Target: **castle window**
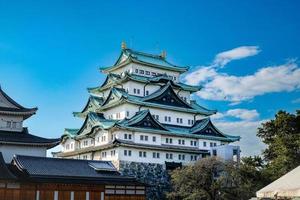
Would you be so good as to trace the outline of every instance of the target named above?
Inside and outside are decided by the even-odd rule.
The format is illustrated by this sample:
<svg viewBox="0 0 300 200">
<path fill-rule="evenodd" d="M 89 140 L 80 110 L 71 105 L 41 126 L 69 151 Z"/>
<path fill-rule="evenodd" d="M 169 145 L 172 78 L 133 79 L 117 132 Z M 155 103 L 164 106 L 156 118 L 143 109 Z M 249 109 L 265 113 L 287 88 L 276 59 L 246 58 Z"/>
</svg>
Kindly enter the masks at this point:
<svg viewBox="0 0 300 200">
<path fill-rule="evenodd" d="M 146 157 L 147 155 L 147 153 L 145 152 L 139 151 L 139 157 Z"/>
<path fill-rule="evenodd" d="M 144 74 L 144 70 L 139 70 L 140 75 L 141 74 Z"/>
<path fill-rule="evenodd" d="M 217 156 L 217 151 L 214 149 L 212 153 L 214 155 L 212 156 Z"/>
<path fill-rule="evenodd" d="M 124 150 L 124 156 L 131 156 L 132 155 L 131 150 Z"/>
<path fill-rule="evenodd" d="M 137 89 L 137 94 L 140 94 L 140 89 Z"/>
<path fill-rule="evenodd" d="M 17 123 L 15 122 L 12 123 L 12 128 L 16 128 Z"/>
<path fill-rule="evenodd" d="M 151 73 L 152 76 L 156 76 L 156 73 L 154 72 Z"/>
<path fill-rule="evenodd" d="M 145 137 L 145 141 L 148 141 L 148 136 L 146 135 Z"/>
<path fill-rule="evenodd" d="M 197 160 L 197 156 L 195 155 L 191 155 L 191 161 L 196 161 Z"/>
<path fill-rule="evenodd" d="M 211 141 L 210 143 L 210 147 L 213 147 L 213 143 Z"/>
<path fill-rule="evenodd" d="M 160 158 L 160 153 L 156 152 L 153 152 L 153 158 Z"/>
<path fill-rule="evenodd" d="M 130 134 L 128 134 L 128 139 L 131 140 L 132 139 L 132 135 Z"/>
<path fill-rule="evenodd" d="M 88 142 L 89 141 L 85 140 L 84 139 L 83 146 L 88 146 Z"/>
<path fill-rule="evenodd" d="M 206 147 L 206 142 L 203 142 L 203 146 Z"/>
<path fill-rule="evenodd" d="M 146 71 L 146 75 L 150 75 L 150 72 L 148 71 Z"/>
<path fill-rule="evenodd" d="M 166 143 L 168 143 L 172 144 L 172 138 L 166 138 Z"/>
<path fill-rule="evenodd" d="M 102 152 L 101 155 L 102 153 L 102 158 L 106 158 L 107 154 L 106 152 Z"/>
<path fill-rule="evenodd" d="M 156 137 L 154 135 L 152 138 L 153 143 L 154 142 L 156 142 Z"/>
<path fill-rule="evenodd" d="M 112 150 L 111 152 L 111 156 L 115 156 L 115 150 Z"/>
<path fill-rule="evenodd" d="M 140 140 L 143 141 L 144 139 L 144 135 L 140 135 Z"/>
<path fill-rule="evenodd" d="M 185 140 L 183 140 L 179 139 L 178 142 L 178 144 L 183 145 L 185 144 Z"/>
<path fill-rule="evenodd" d="M 9 121 L 7 121 L 6 126 L 6 128 L 11 128 L 11 122 Z"/>
<path fill-rule="evenodd" d="M 138 73 L 138 69 L 135 69 L 135 73 Z"/>
<path fill-rule="evenodd" d="M 128 134 L 124 134 L 124 139 L 128 139 Z"/>
<path fill-rule="evenodd" d="M 178 156 L 179 161 L 180 160 L 185 160 L 185 155 L 183 154 L 181 155 L 180 153 Z"/>
<path fill-rule="evenodd" d="M 129 113 L 130 115 L 129 111 L 126 111 L 126 116 L 129 117 Z"/>
<path fill-rule="evenodd" d="M 176 77 L 174 77 L 174 80 L 176 80 Z"/>
<path fill-rule="evenodd" d="M 171 153 L 166 153 L 166 159 L 173 159 L 173 154 Z"/>
<path fill-rule="evenodd" d="M 149 91 L 147 89 L 146 94 L 147 95 L 149 95 Z"/>
</svg>

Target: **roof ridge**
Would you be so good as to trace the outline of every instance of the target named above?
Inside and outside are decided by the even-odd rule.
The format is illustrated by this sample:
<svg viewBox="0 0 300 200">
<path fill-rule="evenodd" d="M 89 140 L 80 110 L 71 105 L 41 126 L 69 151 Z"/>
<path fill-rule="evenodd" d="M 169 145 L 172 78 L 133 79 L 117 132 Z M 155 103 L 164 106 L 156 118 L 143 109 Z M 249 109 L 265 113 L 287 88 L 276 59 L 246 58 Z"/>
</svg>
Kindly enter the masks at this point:
<svg viewBox="0 0 300 200">
<path fill-rule="evenodd" d="M 128 53 L 137 54 L 138 54 L 151 57 L 158 58 L 164 60 L 166 60 L 159 54 L 148 53 L 144 52 L 135 50 L 128 48 L 124 50 L 127 51 L 131 51 Z"/>
</svg>

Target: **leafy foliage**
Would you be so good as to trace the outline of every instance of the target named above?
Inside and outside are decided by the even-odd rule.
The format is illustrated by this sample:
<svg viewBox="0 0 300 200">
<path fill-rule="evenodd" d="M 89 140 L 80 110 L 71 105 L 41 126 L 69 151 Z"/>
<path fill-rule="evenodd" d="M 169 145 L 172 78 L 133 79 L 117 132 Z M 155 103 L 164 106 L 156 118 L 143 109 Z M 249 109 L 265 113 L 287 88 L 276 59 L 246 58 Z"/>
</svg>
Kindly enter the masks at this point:
<svg viewBox="0 0 300 200">
<path fill-rule="evenodd" d="M 249 199 L 255 195 L 255 192 L 296 167 L 300 164 L 300 111 L 297 111 L 296 114 L 291 114 L 284 111 L 280 111 L 274 116 L 276 118 L 262 124 L 262 127 L 258 129 L 257 137 L 260 137 L 267 147 L 263 152 L 261 156 L 247 157 L 243 157 L 239 166 L 233 163 L 225 162 L 215 157 L 205 158 L 198 161 L 193 165 L 188 166 L 173 171 L 171 175 L 172 181 L 172 191 L 166 195 L 172 200 L 220 200 L 240 200 Z"/>
<path fill-rule="evenodd" d="M 296 167 L 300 165 L 300 111 L 296 111 L 296 115 L 288 113 L 284 111 L 280 111 L 275 115 L 275 119 L 274 119 L 262 124 L 262 126 L 258 131 L 257 136 L 261 138 L 262 140 L 267 146 L 263 153 L 264 160 L 267 162 L 266 169 L 271 177 L 272 180 L 274 180 L 285 174 Z"/>
</svg>

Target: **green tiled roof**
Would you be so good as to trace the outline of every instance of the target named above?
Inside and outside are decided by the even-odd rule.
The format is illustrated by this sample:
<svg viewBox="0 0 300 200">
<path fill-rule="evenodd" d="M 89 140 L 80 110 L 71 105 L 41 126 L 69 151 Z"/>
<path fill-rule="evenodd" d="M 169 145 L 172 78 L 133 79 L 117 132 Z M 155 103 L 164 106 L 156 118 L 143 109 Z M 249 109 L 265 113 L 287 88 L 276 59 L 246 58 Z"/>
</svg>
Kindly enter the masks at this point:
<svg viewBox="0 0 300 200">
<path fill-rule="evenodd" d="M 91 113 L 87 116 L 84 124 L 81 129 L 83 130 L 87 123 L 91 123 L 91 127 L 89 132 L 84 132 L 84 133 L 77 129 L 77 133 L 73 133 L 74 137 L 68 134 L 65 134 L 61 137 L 77 138 L 81 138 L 92 133 L 94 129 L 98 127 L 102 129 L 110 129 L 114 127 L 117 128 L 126 130 L 137 131 L 167 135 L 182 137 L 187 137 L 212 140 L 218 140 L 231 142 L 240 140 L 240 136 L 231 136 L 223 133 L 219 130 L 215 128 L 215 127 L 210 120 L 210 118 L 205 118 L 201 120 L 197 120 L 192 127 L 180 126 L 173 125 L 163 124 L 155 120 L 155 124 L 156 122 L 163 129 L 157 129 L 149 127 L 135 127 L 134 125 L 139 123 L 144 120 L 151 115 L 149 110 L 144 110 L 139 112 L 131 118 L 118 121 L 119 120 L 108 120 L 103 117 L 103 115 L 95 113 Z M 208 129 L 214 129 L 214 132 L 204 132 Z"/>
<path fill-rule="evenodd" d="M 126 72 L 123 76 L 111 73 L 108 74 L 105 80 L 102 85 L 98 87 L 88 88 L 88 91 L 92 93 L 98 93 L 102 91 L 106 90 L 116 85 L 121 84 L 129 80 L 147 84 L 148 83 L 156 84 L 163 83 L 170 81 L 171 81 L 173 87 L 175 88 L 179 88 L 186 91 L 192 92 L 196 92 L 200 90 L 202 86 L 193 86 L 189 85 L 179 82 L 175 82 L 171 80 L 171 78 L 164 74 L 158 76 L 152 77 L 147 77 L 134 74 L 131 74 Z"/>
<path fill-rule="evenodd" d="M 190 68 L 188 67 L 181 67 L 174 65 L 169 62 L 163 57 L 159 55 L 157 55 L 146 53 L 135 51 L 131 49 L 123 49 L 117 61 L 113 66 L 105 67 L 100 67 L 100 70 L 104 72 L 110 72 L 132 62 L 139 63 L 145 65 L 151 66 L 157 68 L 162 69 L 179 72 L 181 73 L 185 72 Z"/>
<path fill-rule="evenodd" d="M 73 112 L 73 115 L 76 117 L 85 118 L 85 116 L 86 116 L 88 112 L 93 111 L 95 111 L 103 102 L 103 98 L 101 97 L 99 97 L 92 95 L 89 98 L 89 99 L 86 105 L 81 112 Z"/>
<path fill-rule="evenodd" d="M 110 93 L 99 109 L 96 110 L 101 112 L 101 111 L 105 110 L 114 106 L 119 105 L 125 102 L 131 103 L 137 105 L 143 105 L 143 106 L 159 108 L 165 109 L 174 110 L 182 112 L 186 112 L 205 115 L 211 115 L 216 113 L 216 110 L 210 110 L 200 106 L 195 103 L 197 102 L 192 102 L 191 104 L 185 103 L 188 106 L 184 107 L 178 107 L 167 105 L 157 103 L 149 102 L 150 98 L 150 96 L 154 98 L 155 97 L 160 95 L 169 88 L 171 87 L 170 83 L 164 86 L 161 90 L 157 91 L 146 97 L 142 97 L 131 95 L 130 95 L 125 91 L 123 89 L 117 88 L 112 88 Z M 180 99 L 180 97 L 175 97 Z"/>
</svg>

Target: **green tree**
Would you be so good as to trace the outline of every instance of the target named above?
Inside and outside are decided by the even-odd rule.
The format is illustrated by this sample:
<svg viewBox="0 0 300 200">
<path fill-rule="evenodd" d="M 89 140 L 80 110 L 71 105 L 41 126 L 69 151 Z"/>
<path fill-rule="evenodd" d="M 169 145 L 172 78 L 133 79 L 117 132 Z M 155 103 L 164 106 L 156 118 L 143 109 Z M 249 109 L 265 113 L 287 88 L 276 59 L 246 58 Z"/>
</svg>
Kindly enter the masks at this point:
<svg viewBox="0 0 300 200">
<path fill-rule="evenodd" d="M 296 114 L 291 114 L 287 112 L 283 111 L 279 111 L 275 116 L 275 118 L 267 122 L 263 123 L 261 128 L 258 129 L 257 136 L 261 138 L 263 142 L 268 146 L 263 152 L 263 158 L 266 163 L 266 168 L 267 172 L 270 176 L 271 180 L 274 180 L 285 174 L 296 167 L 300 165 L 300 111 L 297 111 Z"/>
<path fill-rule="evenodd" d="M 245 196 L 246 190 L 242 187 L 240 187 L 240 183 L 241 179 L 237 166 L 233 163 L 225 162 L 215 157 L 211 157 L 209 158 L 205 158 L 198 161 L 193 165 L 187 166 L 180 169 L 174 170 L 171 175 L 172 183 L 172 191 L 166 195 L 168 198 L 174 200 L 182 199 L 185 200 L 222 200 L 226 199 L 235 200 L 240 200 L 247 199 Z"/>
</svg>

